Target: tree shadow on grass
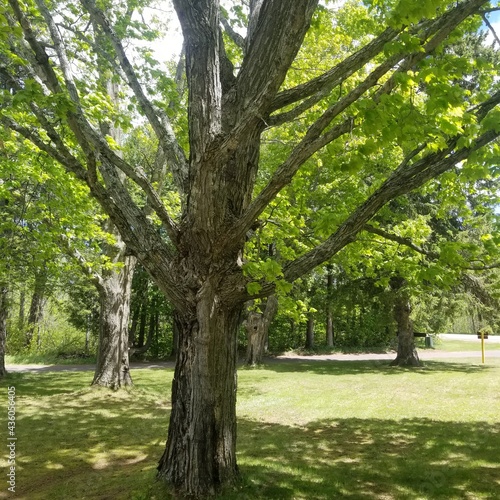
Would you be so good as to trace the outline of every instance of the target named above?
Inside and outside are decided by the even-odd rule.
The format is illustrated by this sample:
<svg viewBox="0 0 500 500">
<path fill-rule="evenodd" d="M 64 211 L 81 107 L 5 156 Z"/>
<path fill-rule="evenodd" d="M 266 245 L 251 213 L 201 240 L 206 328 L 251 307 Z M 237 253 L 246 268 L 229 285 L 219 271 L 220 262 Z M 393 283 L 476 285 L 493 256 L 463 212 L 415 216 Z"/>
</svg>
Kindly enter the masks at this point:
<svg viewBox="0 0 500 500">
<path fill-rule="evenodd" d="M 30 399 L 28 407 L 22 397 L 17 399 L 16 440 L 16 498 L 37 499 L 119 499 L 146 498 L 145 493 L 154 485 L 155 469 L 164 448 L 169 415 L 169 402 L 149 395 L 123 391 L 113 393 L 106 389 L 85 389 L 75 392 L 42 397 L 38 400 Z"/>
<path fill-rule="evenodd" d="M 370 419 L 334 419 L 315 422 L 305 427 L 292 427 L 248 421 L 241 421 L 239 427 L 239 460 L 243 481 L 238 493 L 223 495 L 228 499 L 333 499 L 342 498 L 365 499 L 424 499 L 497 498 L 500 490 L 500 426 L 484 422 L 466 423 L 434 421 L 427 419 L 384 420 Z"/>
<path fill-rule="evenodd" d="M 422 367 L 414 368 L 396 367 L 390 366 L 390 361 L 386 360 L 367 360 L 363 361 L 339 360 L 322 360 L 280 359 L 265 363 L 262 367 L 266 369 L 281 373 L 292 372 L 309 372 L 321 375 L 349 375 L 356 374 L 377 373 L 383 375 L 398 375 L 405 370 L 420 374 L 423 376 L 438 372 L 450 372 L 471 373 L 480 372 L 493 369 L 486 365 L 468 363 L 445 361 L 425 361 Z"/>
<path fill-rule="evenodd" d="M 244 500 L 265 499 L 420 499 L 497 498 L 500 485 L 500 425 L 483 422 L 468 423 L 435 421 L 428 419 L 332 419 L 313 422 L 303 427 L 258 422 L 239 418 L 238 458 L 243 478 L 236 491 L 227 491 L 219 498 Z M 113 392 L 87 388 L 81 377 L 89 374 L 66 374 L 39 375 L 35 374 L 18 374 L 16 386 L 17 399 L 16 442 L 16 498 L 29 500 L 104 499 L 158 500 L 171 498 L 167 490 L 154 480 L 156 465 L 164 449 L 169 415 L 168 393 L 146 393 L 139 390 Z M 142 383 L 148 383 L 152 374 L 144 373 Z"/>
<path fill-rule="evenodd" d="M 36 397 L 48 396 L 67 393 L 81 389 L 83 387 L 89 386 L 93 378 L 93 372 L 75 371 L 77 372 L 66 372 L 56 376 L 52 373 L 46 372 L 40 373 L 36 372 L 9 372 L 6 377 L 0 382 L 0 386 L 11 387 L 16 387 L 17 396 Z"/>
</svg>

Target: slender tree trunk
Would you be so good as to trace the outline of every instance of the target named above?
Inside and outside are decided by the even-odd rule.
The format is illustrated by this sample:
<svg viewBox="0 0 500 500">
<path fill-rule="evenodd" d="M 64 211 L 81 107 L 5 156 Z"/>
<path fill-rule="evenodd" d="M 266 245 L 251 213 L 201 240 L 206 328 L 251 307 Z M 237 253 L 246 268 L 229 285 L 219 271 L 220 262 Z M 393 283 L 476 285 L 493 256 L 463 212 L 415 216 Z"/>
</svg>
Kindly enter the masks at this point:
<svg viewBox="0 0 500 500">
<path fill-rule="evenodd" d="M 129 331 L 129 344 L 134 346 L 135 342 L 136 333 L 142 306 L 142 303 L 140 303 L 135 305 L 133 309 L 132 314 L 131 325 Z"/>
<path fill-rule="evenodd" d="M 25 307 L 26 293 L 23 284 L 23 288 L 20 292 L 19 305 L 18 329 L 20 333 L 24 331 L 25 323 Z"/>
<path fill-rule="evenodd" d="M 100 298 L 100 330 L 97 365 L 92 384 L 106 387 L 116 390 L 124 386 L 132 385 L 129 363 L 129 337 L 128 326 L 130 315 L 130 307 L 132 283 L 137 258 L 130 255 L 120 233 L 111 220 L 107 220 L 105 224 L 107 232 L 114 235 L 116 240 L 114 244 L 105 246 L 105 251 L 111 263 L 119 267 L 104 272 L 98 286 Z M 101 73 L 101 77 L 106 86 L 108 97 L 120 108 L 120 84 L 112 79 L 109 74 Z M 100 123 L 101 132 L 112 137 L 117 144 L 123 144 L 123 130 L 115 124 L 107 120 Z M 126 177 L 118 168 L 113 170 L 119 185 L 124 185 Z M 103 41 L 102 32 L 94 26 L 97 44 Z M 120 151 L 117 156 L 123 157 Z"/>
<path fill-rule="evenodd" d="M 393 366 L 412 366 L 416 367 L 421 365 L 414 343 L 413 328 L 410 317 L 411 311 L 411 304 L 408 295 L 404 289 L 400 289 L 396 297 L 394 309 L 394 314 L 397 325 L 398 337 L 398 350 L 396 359 L 390 364 Z"/>
<path fill-rule="evenodd" d="M 128 328 L 130 312 L 130 299 L 132 278 L 136 261 L 135 257 L 125 255 L 126 250 L 124 244 L 113 262 L 122 262 L 123 267 L 109 271 L 103 278 L 99 287 L 100 303 L 100 333 L 96 368 L 92 385 L 108 387 L 114 390 L 124 386 L 132 385 L 129 363 Z"/>
<path fill-rule="evenodd" d="M 236 414 L 235 410 L 236 394 L 237 331 L 242 310 L 241 306 L 227 307 L 220 304 L 214 315 L 213 306 L 219 298 L 208 284 L 199 291 L 196 311 L 192 317 L 184 318 L 175 315 L 179 339 L 179 345 L 172 391 L 172 408 L 166 448 L 158 467 L 158 477 L 169 482 L 178 490 L 195 498 L 214 494 L 220 485 L 233 483 L 238 475 L 235 450 L 236 440 Z"/>
<path fill-rule="evenodd" d="M 25 340 L 25 346 L 30 348 L 36 328 L 40 328 L 40 323 L 42 319 L 44 306 L 47 280 L 47 275 L 45 270 L 41 270 L 36 273 L 33 293 L 31 301 L 28 319 L 28 323 Z"/>
<path fill-rule="evenodd" d="M 315 342 L 314 337 L 314 318 L 311 312 L 308 316 L 307 324 L 306 329 L 306 337 L 305 348 L 308 349 L 314 349 Z"/>
<path fill-rule="evenodd" d="M 327 347 L 334 347 L 334 338 L 333 315 L 332 305 L 333 293 L 333 270 L 331 265 L 327 265 L 327 294 L 326 301 L 327 299 L 326 310 L 326 339 Z"/>
<path fill-rule="evenodd" d="M 137 347 L 142 348 L 144 344 L 146 336 L 146 331 L 148 311 L 148 306 L 147 300 L 142 303 L 141 308 L 139 324 L 139 331 L 137 341 Z"/>
<path fill-rule="evenodd" d="M 294 342 L 294 345 L 297 347 L 301 345 L 302 341 L 300 330 L 297 326 L 297 322 L 292 319 L 290 321 L 290 334 Z"/>
<path fill-rule="evenodd" d="M 133 284 L 135 293 L 134 308 L 133 307 L 132 321 L 129 338 L 130 345 L 141 347 L 144 345 L 146 327 L 148 310 L 149 282 L 149 278 L 146 272 L 141 267 L 136 272 L 137 278 L 135 278 Z"/>
<path fill-rule="evenodd" d="M 278 308 L 278 301 L 275 295 L 270 295 L 267 300 L 264 313 L 252 312 L 250 313 L 245 323 L 245 327 L 247 332 L 247 345 L 246 364 L 254 366 L 262 363 L 263 358 L 266 348 L 270 325 L 276 315 Z"/>
<path fill-rule="evenodd" d="M 85 340 L 85 355 L 88 356 L 89 354 L 90 343 L 91 327 L 91 323 L 92 313 L 89 313 L 87 319 L 87 324 Z"/>
<path fill-rule="evenodd" d="M 152 345 L 154 336 L 158 325 L 158 314 L 156 310 L 157 302 L 158 302 L 156 297 L 154 297 L 151 305 L 150 310 L 148 326 L 148 332 L 146 342 L 139 343 L 137 348 L 133 347 L 129 351 L 130 358 L 134 355 L 146 353 Z"/>
<path fill-rule="evenodd" d="M 5 360 L 6 347 L 7 329 L 8 305 L 8 287 L 4 284 L 0 284 L 0 379 L 6 375 Z"/>
</svg>

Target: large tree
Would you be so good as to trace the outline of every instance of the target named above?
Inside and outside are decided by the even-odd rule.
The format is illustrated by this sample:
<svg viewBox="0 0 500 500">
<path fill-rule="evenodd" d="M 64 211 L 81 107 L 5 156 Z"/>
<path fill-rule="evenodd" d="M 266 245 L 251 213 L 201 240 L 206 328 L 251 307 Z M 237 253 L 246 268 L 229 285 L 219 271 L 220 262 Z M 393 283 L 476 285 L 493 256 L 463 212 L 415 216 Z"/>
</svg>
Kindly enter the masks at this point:
<svg viewBox="0 0 500 500">
<path fill-rule="evenodd" d="M 167 445 L 158 467 L 158 475 L 184 494 L 203 496 L 236 479 L 236 334 L 243 306 L 251 297 L 271 295 L 282 281 L 294 281 L 343 249 L 386 202 L 418 187 L 473 155 L 480 163 L 500 133 L 495 117 L 500 94 L 486 77 L 481 89 L 473 92 L 454 87 L 453 74 L 475 70 L 474 60 L 445 61 L 432 55 L 463 32 L 478 30 L 477 14 L 491 6 L 486 0 L 401 2 L 368 2 L 369 12 L 358 1 L 351 4 L 365 14 L 359 25 L 371 31 L 349 45 L 346 58 L 336 59 L 321 74 L 304 73 L 300 82 L 289 78 L 312 20 L 316 23 L 326 9 L 315 0 L 252 0 L 239 18 L 246 34 L 237 33 L 222 15 L 219 0 L 173 0 L 184 37 L 188 98 L 187 129 L 189 141 L 184 145 L 177 118 L 169 112 L 154 81 L 165 83 L 165 75 L 159 70 L 147 74 L 127 56 L 124 41 L 132 31 L 124 27 L 119 8 L 106 1 L 84 0 L 59 4 L 41 0 L 9 0 L 0 15 L 0 74 L 11 90 L 3 93 L 0 119 L 3 125 L 64 165 L 70 175 L 86 183 L 120 233 L 123 240 L 172 303 L 179 337 Z M 347 145 L 358 130 L 364 133 L 368 147 L 394 142 L 401 146 L 393 164 L 381 166 L 371 180 L 370 188 L 357 194 L 360 203 L 331 228 L 331 234 L 313 248 L 286 263 L 281 271 L 255 277 L 242 269 L 246 236 L 269 206 L 302 169 L 316 153 L 332 144 L 331 154 L 363 160 Z M 92 65 L 103 65 L 130 90 L 130 101 L 149 122 L 157 137 L 159 165 L 167 164 L 183 201 L 180 217 L 168 209 L 155 185 L 145 174 L 143 165 L 126 162 L 112 140 L 103 133 L 103 120 L 121 121 L 124 117 L 98 85 Z M 292 145 L 269 172 L 263 188 L 254 189 L 259 172 L 262 139 L 270 128 L 285 127 L 297 122 Z M 154 216 L 138 202 L 137 187 L 142 191 Z M 424 104 L 416 106 L 413 96 L 426 86 Z M 403 142 L 398 131 L 405 126 L 413 128 Z M 95 44 L 94 29 L 106 43 Z M 129 13 L 133 3 L 121 2 Z M 360 170 L 358 176 L 375 174 Z M 329 11 L 332 24 L 336 16 Z"/>
</svg>

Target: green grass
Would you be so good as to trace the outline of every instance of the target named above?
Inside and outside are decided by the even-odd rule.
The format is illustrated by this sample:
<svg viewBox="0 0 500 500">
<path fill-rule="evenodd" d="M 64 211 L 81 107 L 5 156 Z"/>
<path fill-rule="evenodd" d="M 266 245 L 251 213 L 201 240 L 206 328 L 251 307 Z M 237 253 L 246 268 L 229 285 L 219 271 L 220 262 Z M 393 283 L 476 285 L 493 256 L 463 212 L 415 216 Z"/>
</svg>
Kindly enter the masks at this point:
<svg viewBox="0 0 500 500">
<path fill-rule="evenodd" d="M 470 351 L 481 352 L 481 340 L 476 338 L 474 341 L 446 340 L 435 340 L 434 345 L 435 349 L 449 352 L 466 351 Z M 485 339 L 485 349 L 486 355 L 490 351 L 500 351 L 500 343 L 492 343 Z"/>
<path fill-rule="evenodd" d="M 238 396 L 238 458 L 242 479 L 235 491 L 227 491 L 219 498 L 239 500 L 268 499 L 498 499 L 500 479 L 500 359 L 491 358 L 484 366 L 465 360 L 428 362 L 423 369 L 399 369 L 377 361 L 273 361 L 259 369 L 240 369 Z M 17 398 L 17 499 L 35 500 L 98 499 L 127 499 L 138 500 L 171 498 L 163 487 L 154 481 L 156 464 L 163 450 L 168 422 L 170 389 L 173 370 L 134 370 L 135 389 L 116 393 L 88 388 L 93 372 L 15 373 L 0 383 L 1 406 L 6 409 L 7 386 L 15 386 Z M 8 498 L 5 483 L 0 488 L 0 498 Z M 2 453 L 0 467 L 6 465 Z"/>
</svg>

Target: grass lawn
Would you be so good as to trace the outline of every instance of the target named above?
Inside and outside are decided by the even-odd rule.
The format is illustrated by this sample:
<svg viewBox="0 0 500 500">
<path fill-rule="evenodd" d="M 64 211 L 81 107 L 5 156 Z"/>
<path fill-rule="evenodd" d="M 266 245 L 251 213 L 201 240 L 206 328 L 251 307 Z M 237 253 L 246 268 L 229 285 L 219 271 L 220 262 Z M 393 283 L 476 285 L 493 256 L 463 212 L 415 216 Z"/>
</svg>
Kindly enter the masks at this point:
<svg viewBox="0 0 500 500">
<path fill-rule="evenodd" d="M 480 353 L 481 351 L 481 340 L 476 338 L 472 341 L 468 341 L 452 340 L 447 339 L 445 340 L 438 339 L 434 341 L 434 345 L 435 349 L 449 352 L 466 351 L 474 351 Z M 493 351 L 500 351 L 500 342 L 489 342 L 487 338 L 485 341 L 485 349 L 486 357 L 488 352 Z M 423 341 L 418 343 L 424 346 L 423 339 L 417 339 Z"/>
<path fill-rule="evenodd" d="M 270 499 L 500 499 L 500 358 L 492 359 L 483 366 L 468 359 L 426 363 L 426 368 L 414 370 L 389 367 L 386 361 L 274 361 L 260 369 L 240 369 L 238 407 L 239 422 L 238 457 L 242 479 L 236 490 L 224 493 L 220 498 L 237 500 Z M 65 500 L 70 499 L 170 499 L 163 486 L 154 482 L 156 464 L 163 450 L 168 420 L 172 370 L 141 369 L 133 372 L 135 389 L 115 393 L 87 387 L 92 378 L 92 372 L 24 373 L 12 374 L 0 384 L 0 398 L 6 415 L 7 386 L 16 387 L 17 486 L 15 497 L 8 492 L 6 479 L 0 487 L 0 498 Z M 0 458 L 2 469 L 6 464 L 4 452 Z"/>
</svg>

